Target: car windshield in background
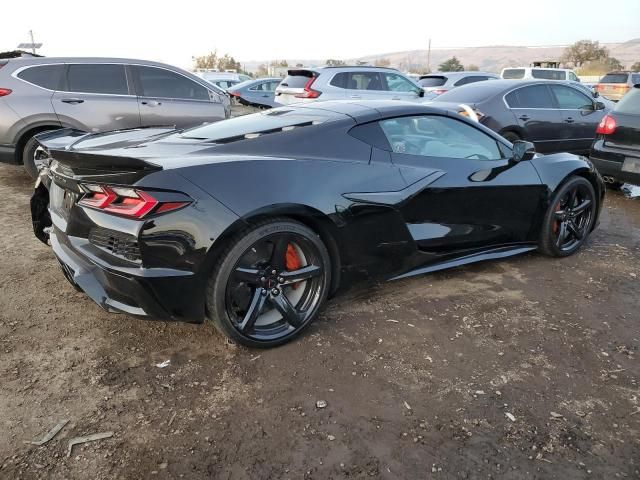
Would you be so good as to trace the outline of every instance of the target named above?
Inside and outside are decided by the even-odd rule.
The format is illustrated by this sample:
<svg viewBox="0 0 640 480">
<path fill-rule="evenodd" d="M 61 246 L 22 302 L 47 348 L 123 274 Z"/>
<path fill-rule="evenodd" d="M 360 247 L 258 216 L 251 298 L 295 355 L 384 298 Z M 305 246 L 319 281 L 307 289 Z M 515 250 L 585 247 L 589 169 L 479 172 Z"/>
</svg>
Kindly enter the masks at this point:
<svg viewBox="0 0 640 480">
<path fill-rule="evenodd" d="M 539 79 L 558 80 L 565 80 L 565 72 L 560 70 L 554 71 L 555 70 L 536 69 L 532 69 L 531 73 L 533 78 Z"/>
<path fill-rule="evenodd" d="M 640 74 L 632 74 L 632 83 L 635 85 L 640 84 Z"/>
<path fill-rule="evenodd" d="M 312 72 L 305 72 L 291 75 L 287 75 L 281 83 L 281 86 L 285 87 L 296 88 L 303 88 L 312 77 L 313 76 Z"/>
<path fill-rule="evenodd" d="M 327 112 L 313 111 L 289 110 L 285 108 L 272 110 L 268 112 L 246 115 L 230 119 L 226 121 L 213 123 L 187 130 L 180 135 L 181 138 L 200 139 L 212 142 L 226 143 L 244 138 L 248 135 L 257 135 L 271 133 L 323 123 L 332 120 L 337 120 L 344 117 L 334 114 L 327 114 Z"/>
<path fill-rule="evenodd" d="M 447 77 L 443 76 L 431 76 L 420 79 L 418 82 L 422 87 L 435 87 L 444 85 L 447 81 Z"/>
<path fill-rule="evenodd" d="M 523 79 L 525 74 L 525 70 L 523 69 L 506 69 L 503 71 L 502 78 L 505 79 Z"/>
<path fill-rule="evenodd" d="M 603 77 L 602 78 L 599 83 L 627 83 L 628 78 L 628 74 L 624 73 L 617 73 L 615 74 L 607 74 Z"/>
<path fill-rule="evenodd" d="M 636 87 L 632 89 L 625 95 L 622 98 L 617 104 L 614 109 L 615 112 L 626 114 L 640 115 L 640 87 Z"/>
</svg>

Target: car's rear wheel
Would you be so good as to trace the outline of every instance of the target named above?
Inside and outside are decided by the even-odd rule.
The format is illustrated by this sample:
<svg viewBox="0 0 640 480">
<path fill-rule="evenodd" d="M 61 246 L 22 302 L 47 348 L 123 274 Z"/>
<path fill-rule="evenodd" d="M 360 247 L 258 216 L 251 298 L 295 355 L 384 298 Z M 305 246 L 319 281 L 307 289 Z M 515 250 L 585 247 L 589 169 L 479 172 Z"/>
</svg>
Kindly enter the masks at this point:
<svg viewBox="0 0 640 480">
<path fill-rule="evenodd" d="M 301 333 L 313 320 L 327 296 L 331 280 L 331 264 L 328 251 L 319 236 L 312 230 L 300 223 L 286 219 L 274 219 L 262 222 L 234 237 L 216 265 L 209 281 L 207 295 L 207 311 L 217 329 L 240 344 L 251 347 L 272 347 L 286 343 Z"/>
<path fill-rule="evenodd" d="M 573 176 L 558 189 L 554 195 L 545 216 L 540 241 L 540 250 L 547 255 L 555 257 L 563 257 L 573 254 L 583 245 L 591 231 L 596 218 L 597 202 L 595 191 L 591 183 L 583 177 Z"/>
</svg>

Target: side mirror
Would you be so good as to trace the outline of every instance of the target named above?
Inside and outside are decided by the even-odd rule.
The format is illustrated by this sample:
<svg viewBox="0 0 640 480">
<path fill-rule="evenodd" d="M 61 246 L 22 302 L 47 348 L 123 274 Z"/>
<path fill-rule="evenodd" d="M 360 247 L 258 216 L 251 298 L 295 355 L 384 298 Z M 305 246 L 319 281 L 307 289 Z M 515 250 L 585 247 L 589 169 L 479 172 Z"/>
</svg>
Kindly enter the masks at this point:
<svg viewBox="0 0 640 480">
<path fill-rule="evenodd" d="M 534 144 L 532 142 L 517 140 L 513 144 L 513 153 L 512 160 L 515 162 L 530 160 L 534 157 L 536 153 Z"/>
<path fill-rule="evenodd" d="M 605 104 L 603 102 L 599 101 L 598 100 L 595 104 L 595 110 L 604 110 L 605 108 Z"/>
<path fill-rule="evenodd" d="M 420 89 L 417 93 L 420 98 L 424 97 L 425 96 L 425 92 L 421 87 Z"/>
</svg>

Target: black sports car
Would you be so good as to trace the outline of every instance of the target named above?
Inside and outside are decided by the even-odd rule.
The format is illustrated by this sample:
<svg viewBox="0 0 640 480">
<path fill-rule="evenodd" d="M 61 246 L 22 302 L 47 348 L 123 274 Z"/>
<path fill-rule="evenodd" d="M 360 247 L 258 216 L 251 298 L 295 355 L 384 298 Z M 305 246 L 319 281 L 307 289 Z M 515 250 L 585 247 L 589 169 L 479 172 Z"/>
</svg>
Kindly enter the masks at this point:
<svg viewBox="0 0 640 480">
<path fill-rule="evenodd" d="M 569 154 L 537 155 L 528 141 L 512 144 L 485 127 L 451 111 L 402 102 L 349 102 L 343 101 L 290 106 L 186 130 L 152 128 L 91 134 L 66 129 L 42 134 L 37 138 L 50 158 L 31 201 L 35 233 L 42 241 L 49 241 L 67 279 L 107 310 L 156 319 L 202 322 L 209 316 L 221 332 L 247 346 L 275 346 L 296 337 L 314 318 L 325 299 L 340 287 L 361 277 L 400 278 L 487 259 L 499 258 L 537 249 L 556 258 L 574 253 L 584 242 L 596 224 L 605 192 L 601 179 L 587 159 Z"/>
</svg>

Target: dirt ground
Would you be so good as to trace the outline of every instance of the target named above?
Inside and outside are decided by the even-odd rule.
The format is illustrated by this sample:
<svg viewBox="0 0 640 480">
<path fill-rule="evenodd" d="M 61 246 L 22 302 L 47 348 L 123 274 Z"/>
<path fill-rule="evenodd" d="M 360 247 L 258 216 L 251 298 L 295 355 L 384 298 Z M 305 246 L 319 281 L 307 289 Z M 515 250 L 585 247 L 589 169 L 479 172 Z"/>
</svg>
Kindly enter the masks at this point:
<svg viewBox="0 0 640 480">
<path fill-rule="evenodd" d="M 223 479 L 397 479 L 502 478 L 509 479 L 640 478 L 640 199 L 630 200 L 617 193 L 609 193 L 600 226 L 582 252 L 573 257 L 554 261 L 535 254 L 354 290 L 334 298 L 308 332 L 292 344 L 269 351 L 248 350 L 230 344 L 210 327 L 145 321 L 105 312 L 64 280 L 50 250 L 32 236 L 28 204 L 32 184 L 19 167 L 0 164 L 0 373 L 0 477 L 10 479 L 218 478 Z M 74 447 L 68 458 L 66 445 L 75 436 L 111 431 L 113 437 Z M 58 435 L 41 447 L 23 442 L 38 439 L 64 418 L 70 421 Z M 163 369 L 156 365 L 171 360 Z"/>
</svg>

